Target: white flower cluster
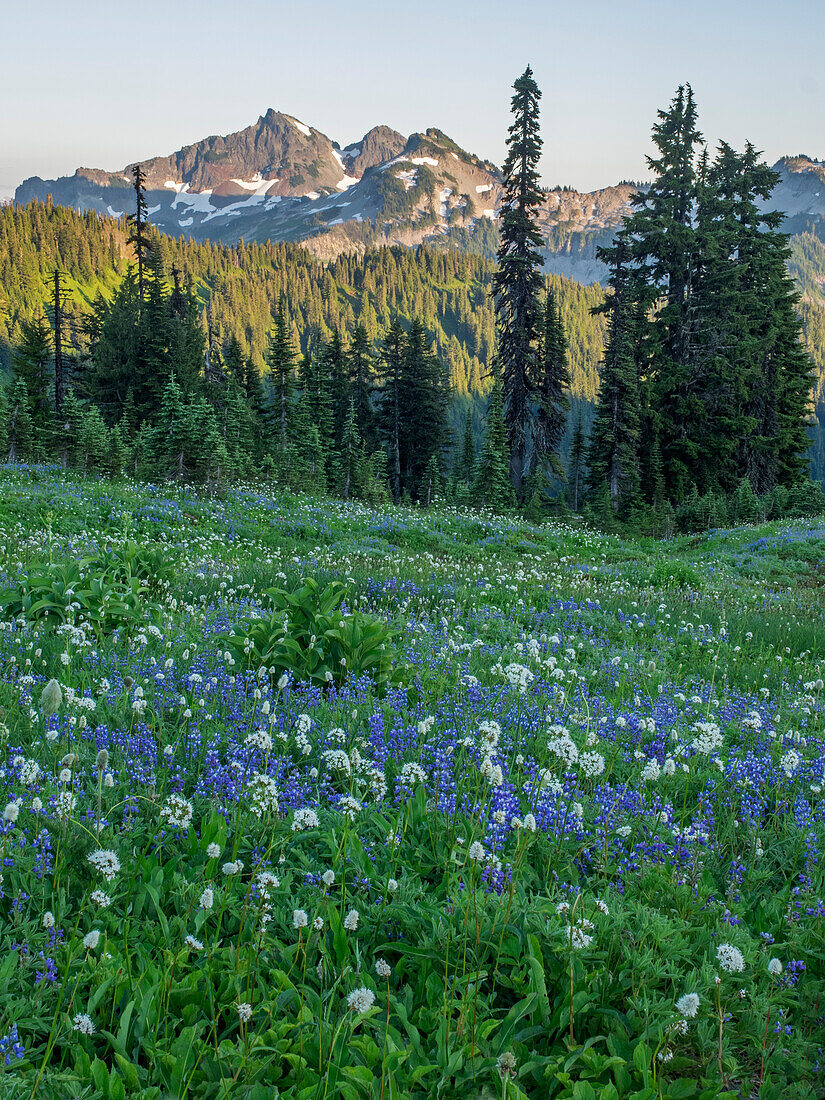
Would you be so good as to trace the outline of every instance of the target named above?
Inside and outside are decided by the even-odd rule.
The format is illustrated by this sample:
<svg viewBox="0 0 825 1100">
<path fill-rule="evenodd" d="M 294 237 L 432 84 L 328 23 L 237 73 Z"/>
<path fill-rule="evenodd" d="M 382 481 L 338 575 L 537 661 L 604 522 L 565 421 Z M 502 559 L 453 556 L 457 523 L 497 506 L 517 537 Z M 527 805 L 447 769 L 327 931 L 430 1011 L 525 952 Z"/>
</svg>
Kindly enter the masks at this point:
<svg viewBox="0 0 825 1100">
<path fill-rule="evenodd" d="M 171 794 L 160 811 L 161 820 L 171 826 L 186 832 L 191 824 L 193 817 L 193 806 L 189 801 L 177 794 Z"/>
<path fill-rule="evenodd" d="M 412 787 L 426 782 L 426 774 L 423 768 L 418 764 L 414 762 L 408 762 L 402 766 L 399 775 L 399 779 L 405 784 Z"/>
<path fill-rule="evenodd" d="M 307 735 L 311 728 L 311 719 L 309 715 L 303 713 L 297 716 L 296 722 L 295 741 L 301 755 L 308 756 L 312 750 L 312 746 Z"/>
<path fill-rule="evenodd" d="M 547 745 L 549 752 L 569 768 L 579 761 L 579 751 L 567 728 L 559 725 L 554 725 L 549 728 Z"/>
<path fill-rule="evenodd" d="M 346 931 L 355 932 L 357 929 L 359 921 L 359 914 L 357 910 L 353 908 L 348 911 L 343 921 L 343 926 Z"/>
<path fill-rule="evenodd" d="M 103 877 L 108 882 L 113 881 L 116 874 L 120 871 L 121 867 L 119 859 L 116 853 L 111 850 L 103 850 L 99 849 L 87 855 L 87 860 Z"/>
<path fill-rule="evenodd" d="M 789 749 L 781 758 L 779 763 L 782 770 L 789 779 L 793 777 L 801 762 L 799 754 L 793 749 Z"/>
<path fill-rule="evenodd" d="M 349 1008 L 357 1014 L 364 1014 L 372 1007 L 375 1001 L 375 995 L 373 991 L 366 987 L 360 987 L 349 994 L 347 999 Z"/>
<path fill-rule="evenodd" d="M 249 732 L 244 739 L 244 745 L 250 749 L 257 750 L 265 755 L 271 751 L 273 743 L 272 738 L 268 731 L 261 729 L 257 729 Z"/>
<path fill-rule="evenodd" d="M 600 753 L 591 751 L 581 755 L 579 759 L 579 765 L 582 772 L 587 778 L 596 778 L 604 773 L 606 765 L 605 758 Z"/>
<path fill-rule="evenodd" d="M 247 790 L 250 800 L 250 807 L 255 816 L 261 819 L 269 813 L 277 813 L 279 808 L 278 794 L 277 787 L 273 778 L 265 773 L 256 772 L 247 784 Z"/>
<path fill-rule="evenodd" d="M 344 795 L 339 799 L 338 806 L 343 816 L 353 823 L 362 809 L 362 803 L 357 799 L 350 795 Z"/>
<path fill-rule="evenodd" d="M 501 734 L 501 728 L 498 722 L 492 720 L 479 722 L 479 731 L 483 752 L 488 753 L 496 748 L 499 742 Z"/>
<path fill-rule="evenodd" d="M 745 967 L 745 960 L 740 950 L 733 945 L 728 943 L 723 943 L 718 946 L 716 954 L 719 962 L 720 968 L 729 973 L 738 973 L 744 971 Z"/>
<path fill-rule="evenodd" d="M 317 813 L 312 809 L 308 807 L 303 807 L 295 810 L 292 826 L 292 831 L 300 831 L 319 827 L 319 819 Z"/>
<path fill-rule="evenodd" d="M 525 694 L 529 686 L 534 679 L 534 674 L 528 667 L 515 663 L 510 663 L 502 670 L 504 677 L 510 685 L 517 688 L 521 694 Z"/>
<path fill-rule="evenodd" d="M 691 728 L 694 735 L 691 745 L 696 753 L 711 756 L 723 745 L 723 736 L 720 727 L 714 722 L 698 721 Z"/>
<path fill-rule="evenodd" d="M 684 1019 L 694 1018 L 697 1014 L 700 1004 L 700 997 L 695 993 L 688 993 L 679 998 L 676 1002 L 676 1010 Z"/>
<path fill-rule="evenodd" d="M 325 762 L 330 770 L 342 772 L 345 776 L 350 777 L 352 770 L 350 760 L 348 754 L 344 751 L 340 749 L 329 749 L 322 752 L 322 758 Z"/>
</svg>

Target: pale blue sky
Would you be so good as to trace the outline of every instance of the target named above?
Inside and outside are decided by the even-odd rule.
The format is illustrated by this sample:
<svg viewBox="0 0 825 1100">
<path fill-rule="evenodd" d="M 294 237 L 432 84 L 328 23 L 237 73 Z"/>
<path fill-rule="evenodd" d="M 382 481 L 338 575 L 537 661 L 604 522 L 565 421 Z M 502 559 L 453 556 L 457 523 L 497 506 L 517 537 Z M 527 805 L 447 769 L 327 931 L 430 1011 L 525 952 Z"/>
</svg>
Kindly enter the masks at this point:
<svg viewBox="0 0 825 1100">
<path fill-rule="evenodd" d="M 24 176 L 68 174 L 79 165 L 115 169 L 134 160 L 167 153 L 210 134 L 229 132 L 253 123 L 269 106 L 288 112 L 346 145 L 373 125 L 384 122 L 406 134 L 435 124 L 472 152 L 502 163 L 512 82 L 530 61 L 542 92 L 543 182 L 592 189 L 626 178 L 641 178 L 656 108 L 666 105 L 680 81 L 693 83 L 705 138 L 755 143 L 771 161 L 788 152 L 825 157 L 825 75 L 825 0 L 511 0 L 378 2 L 374 0 L 319 0 L 315 2 L 155 0 L 46 0 L 11 4 L 3 3 L 0 55 L 0 197 L 8 196 Z"/>
</svg>

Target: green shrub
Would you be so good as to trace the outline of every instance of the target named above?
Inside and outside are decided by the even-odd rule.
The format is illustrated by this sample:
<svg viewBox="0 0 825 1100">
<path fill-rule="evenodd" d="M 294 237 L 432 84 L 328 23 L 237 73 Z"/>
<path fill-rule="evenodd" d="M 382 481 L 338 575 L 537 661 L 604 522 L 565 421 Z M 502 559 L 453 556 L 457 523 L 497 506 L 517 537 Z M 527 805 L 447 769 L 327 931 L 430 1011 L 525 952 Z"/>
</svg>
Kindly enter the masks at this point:
<svg viewBox="0 0 825 1100">
<path fill-rule="evenodd" d="M 287 671 L 298 680 L 325 686 L 332 684 L 339 686 L 350 676 L 369 675 L 379 690 L 399 681 L 403 671 L 399 665 L 393 644 L 397 633 L 383 620 L 356 612 L 345 614 L 340 610 L 348 591 L 344 585 L 334 582 L 323 588 L 313 579 L 306 579 L 294 592 L 274 587 L 264 593 L 273 606 L 269 618 L 250 618 L 239 624 L 231 634 L 224 635 L 222 640 L 237 662 L 246 669 L 268 668 L 271 676 L 278 678 Z"/>
<path fill-rule="evenodd" d="M 69 622 L 90 625 L 98 638 L 121 627 L 129 631 L 136 626 L 156 620 L 160 609 L 147 598 L 165 583 L 166 576 L 171 574 L 171 565 L 161 551 L 129 543 L 122 547 L 74 562 L 44 565 L 19 578 L 13 586 L 0 591 L 0 616 L 4 619 L 23 619 L 28 622 L 43 622 L 56 627 Z"/>
<path fill-rule="evenodd" d="M 691 588 L 699 590 L 702 588 L 700 575 L 692 568 L 679 560 L 663 560 L 656 562 L 651 575 L 651 585 L 656 588 L 670 589 L 675 588 Z"/>
</svg>

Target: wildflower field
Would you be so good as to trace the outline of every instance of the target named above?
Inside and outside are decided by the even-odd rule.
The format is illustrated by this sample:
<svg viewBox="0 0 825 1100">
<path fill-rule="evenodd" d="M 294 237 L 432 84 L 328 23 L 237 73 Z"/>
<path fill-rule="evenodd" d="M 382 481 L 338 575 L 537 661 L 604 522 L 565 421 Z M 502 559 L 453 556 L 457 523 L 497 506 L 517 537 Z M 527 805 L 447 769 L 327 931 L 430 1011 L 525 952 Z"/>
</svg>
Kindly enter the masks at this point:
<svg viewBox="0 0 825 1100">
<path fill-rule="evenodd" d="M 351 1100 L 539 1098 L 811 1098 L 825 1096 L 825 894 L 821 856 L 825 835 L 825 516 L 670 540 L 627 542 L 580 527 L 524 523 L 451 510 L 380 509 L 237 488 L 209 498 L 186 489 L 76 479 L 54 469 L 0 468 L 0 648 L 2 883 L 0 898 L 0 1097 Z"/>
</svg>

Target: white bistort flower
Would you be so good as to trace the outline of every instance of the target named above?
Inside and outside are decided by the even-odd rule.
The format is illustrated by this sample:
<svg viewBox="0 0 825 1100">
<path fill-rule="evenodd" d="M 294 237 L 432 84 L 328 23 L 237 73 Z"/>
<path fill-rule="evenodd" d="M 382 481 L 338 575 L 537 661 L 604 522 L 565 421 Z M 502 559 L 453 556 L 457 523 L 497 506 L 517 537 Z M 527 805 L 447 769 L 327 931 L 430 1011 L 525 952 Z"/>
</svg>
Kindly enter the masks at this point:
<svg viewBox="0 0 825 1100">
<path fill-rule="evenodd" d="M 343 922 L 343 926 L 346 931 L 353 932 L 357 930 L 359 919 L 359 912 L 355 909 L 350 909 L 344 918 Z"/>
<path fill-rule="evenodd" d="M 744 971 L 745 967 L 745 960 L 740 950 L 733 945 L 728 943 L 724 943 L 719 945 L 716 952 L 720 967 L 725 971 L 729 973 L 738 973 Z"/>
<path fill-rule="evenodd" d="M 781 961 L 777 958 L 772 958 L 767 964 L 768 973 L 773 977 L 781 975 L 783 968 Z"/>
<path fill-rule="evenodd" d="M 85 1013 L 78 1013 L 73 1018 L 73 1030 L 80 1032 L 81 1034 L 90 1035 L 94 1034 L 95 1028 L 94 1023 L 89 1015 Z"/>
<path fill-rule="evenodd" d="M 688 993 L 679 998 L 676 1002 L 676 1010 L 685 1018 L 694 1018 L 697 1014 L 700 1003 L 700 997 L 695 993 Z"/>
<path fill-rule="evenodd" d="M 361 987 L 348 994 L 348 1007 L 355 1012 L 359 1014 L 364 1014 L 371 1008 L 375 1001 L 375 995 L 373 991 L 366 987 Z"/>
</svg>

